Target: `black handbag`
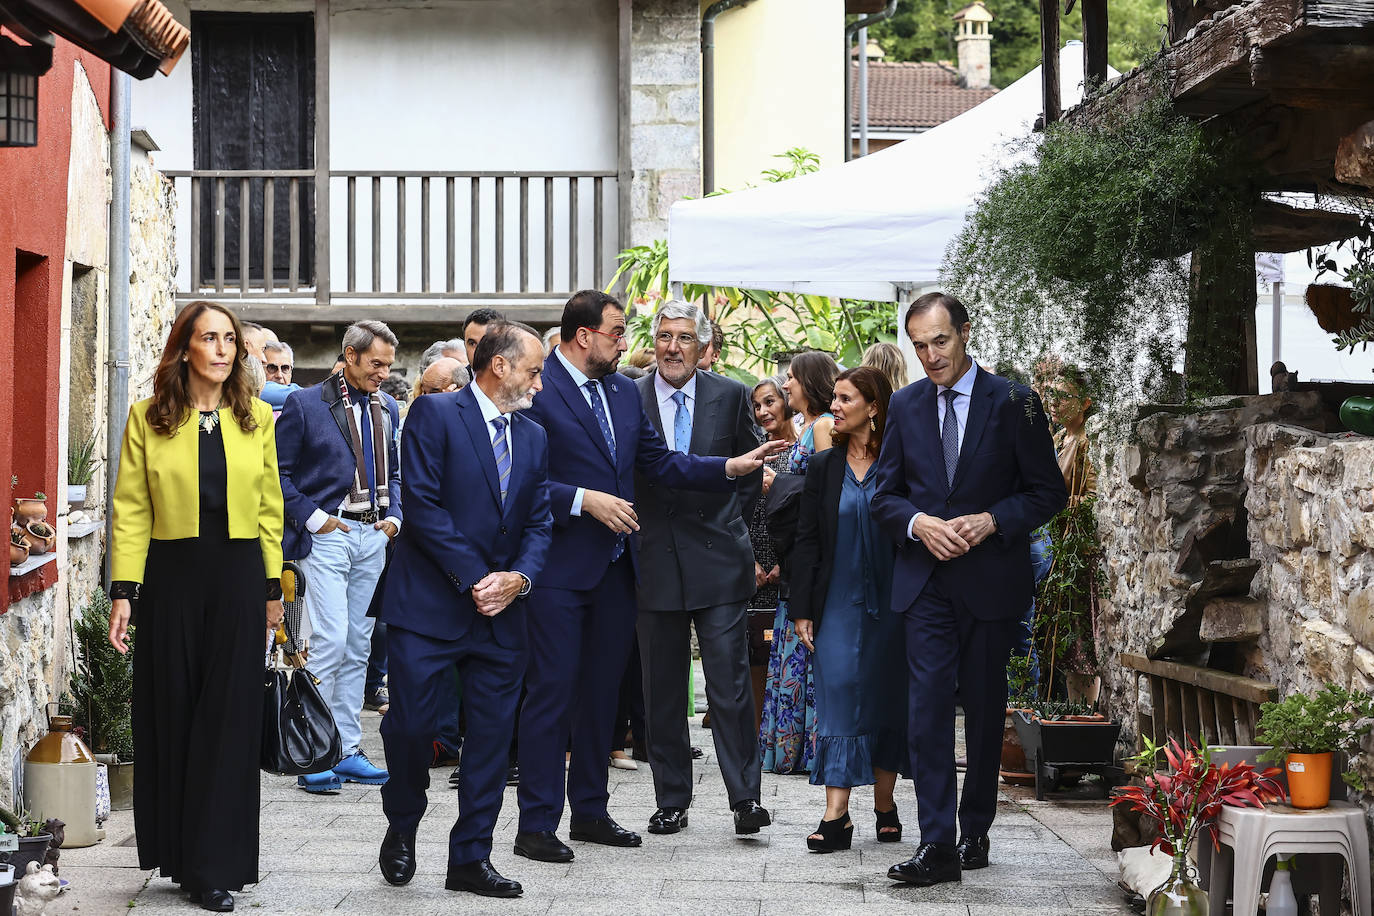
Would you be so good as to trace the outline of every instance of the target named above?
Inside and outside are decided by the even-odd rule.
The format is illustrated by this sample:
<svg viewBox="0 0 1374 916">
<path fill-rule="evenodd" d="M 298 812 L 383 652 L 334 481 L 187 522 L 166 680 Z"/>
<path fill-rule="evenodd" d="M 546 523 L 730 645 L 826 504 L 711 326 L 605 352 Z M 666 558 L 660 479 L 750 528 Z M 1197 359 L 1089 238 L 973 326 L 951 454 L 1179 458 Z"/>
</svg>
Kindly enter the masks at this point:
<svg viewBox="0 0 1374 916">
<path fill-rule="evenodd" d="M 341 739 L 330 710 L 318 690 L 319 681 L 304 667 L 282 670 L 269 665 L 264 674 L 264 703 L 260 765 L 263 770 L 280 775 L 307 775 L 326 771 L 338 764 L 342 756 Z M 297 644 L 288 619 L 283 618 L 290 643 Z M 299 656 L 287 656 L 294 661 L 299 661 Z"/>
</svg>

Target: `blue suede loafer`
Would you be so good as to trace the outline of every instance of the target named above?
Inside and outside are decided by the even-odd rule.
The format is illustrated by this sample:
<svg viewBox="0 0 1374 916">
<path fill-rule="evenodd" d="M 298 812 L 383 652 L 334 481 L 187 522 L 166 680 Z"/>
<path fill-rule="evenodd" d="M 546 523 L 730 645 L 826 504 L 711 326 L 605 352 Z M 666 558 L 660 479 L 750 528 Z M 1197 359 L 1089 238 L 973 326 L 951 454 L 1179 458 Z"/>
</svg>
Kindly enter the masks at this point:
<svg viewBox="0 0 1374 916">
<path fill-rule="evenodd" d="M 340 791 L 342 786 L 340 778 L 331 769 L 320 773 L 298 776 L 298 787 L 312 793 L 334 793 Z"/>
<path fill-rule="evenodd" d="M 351 782 L 370 785 L 381 785 L 387 783 L 389 776 L 388 772 L 373 765 L 361 750 L 343 759 L 333 769 L 333 773 L 344 782 Z"/>
</svg>

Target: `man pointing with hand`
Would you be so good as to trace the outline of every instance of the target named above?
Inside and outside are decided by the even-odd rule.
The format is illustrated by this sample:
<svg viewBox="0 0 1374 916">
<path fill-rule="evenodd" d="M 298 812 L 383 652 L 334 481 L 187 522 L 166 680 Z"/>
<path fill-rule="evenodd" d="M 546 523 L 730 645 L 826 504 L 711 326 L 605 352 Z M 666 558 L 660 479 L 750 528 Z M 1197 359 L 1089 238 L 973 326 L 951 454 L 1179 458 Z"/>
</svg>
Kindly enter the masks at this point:
<svg viewBox="0 0 1374 916">
<path fill-rule="evenodd" d="M 546 862 L 570 862 L 574 852 L 556 836 L 565 798 L 564 754 L 571 736 L 572 757 L 566 772 L 566 797 L 571 810 L 571 839 L 620 847 L 640 846 L 640 836 L 617 825 L 607 814 L 607 748 L 611 747 L 618 692 L 636 626 L 636 547 L 632 534 L 639 528 L 634 506 L 634 472 L 670 487 L 725 492 L 786 444 L 773 441 L 735 458 L 699 457 L 670 450 L 645 414 L 637 387 L 614 369 L 627 347 L 625 310 L 615 298 L 597 290 L 575 292 L 563 311 L 559 344 L 545 362 L 544 390 L 526 414 L 545 428 L 551 443 L 548 472 L 554 531 L 545 571 L 529 597 L 530 656 L 519 726 L 520 818 L 515 854 Z"/>
</svg>

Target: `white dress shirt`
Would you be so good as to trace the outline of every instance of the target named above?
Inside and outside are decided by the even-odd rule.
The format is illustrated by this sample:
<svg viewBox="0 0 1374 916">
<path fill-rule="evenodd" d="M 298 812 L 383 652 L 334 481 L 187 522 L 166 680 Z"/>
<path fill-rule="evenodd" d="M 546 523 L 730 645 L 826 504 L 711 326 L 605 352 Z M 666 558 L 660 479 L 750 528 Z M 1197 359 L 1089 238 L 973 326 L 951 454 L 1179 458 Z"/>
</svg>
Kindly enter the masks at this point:
<svg viewBox="0 0 1374 916">
<path fill-rule="evenodd" d="M 590 409 L 592 408 L 591 393 L 584 387 L 589 377 L 569 361 L 558 346 L 553 352 L 569 374 L 575 386 Z M 614 425 L 610 415 L 609 404 L 605 390 L 604 379 L 598 381 L 597 390 L 611 430 L 612 443 L 615 441 Z M 570 516 L 580 516 L 586 488 L 579 487 L 576 491 L 570 509 Z"/>
<path fill-rule="evenodd" d="M 942 440 L 947 401 L 944 393 L 952 388 L 959 395 L 952 400 L 957 424 L 959 448 L 961 453 L 967 425 L 969 411 L 975 380 L 978 370 L 977 362 L 970 358 L 970 368 L 951 386 L 936 386 L 937 412 L 937 424 L 933 433 L 937 440 Z M 914 523 L 924 512 L 919 510 L 912 518 L 908 526 L 908 532 L 911 540 L 919 540 L 914 531 Z"/>
<path fill-rule="evenodd" d="M 695 414 L 697 372 L 693 373 L 684 385 L 679 389 L 674 387 L 665 380 L 660 373 L 654 372 L 654 387 L 665 441 L 669 448 L 677 448 L 674 440 L 677 405 L 673 398 L 674 393 L 680 390 L 685 394 L 685 406 L 693 422 Z M 681 451 L 691 451 L 686 446 Z"/>
</svg>

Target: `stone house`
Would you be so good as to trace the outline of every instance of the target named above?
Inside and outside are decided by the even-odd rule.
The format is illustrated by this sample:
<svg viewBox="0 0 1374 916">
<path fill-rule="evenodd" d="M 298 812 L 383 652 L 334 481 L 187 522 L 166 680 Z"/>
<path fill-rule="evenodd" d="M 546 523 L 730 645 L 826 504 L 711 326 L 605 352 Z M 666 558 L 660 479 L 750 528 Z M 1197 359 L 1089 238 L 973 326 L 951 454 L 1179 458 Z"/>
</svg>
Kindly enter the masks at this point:
<svg viewBox="0 0 1374 916">
<path fill-rule="evenodd" d="M 129 78 L 106 59 L 143 78 L 175 62 L 176 54 L 148 51 L 166 37 L 176 45 L 176 32 L 150 33 L 146 19 L 103 27 L 92 17 L 58 20 L 35 3 L 7 2 L 0 16 L 0 86 L 8 86 L 8 113 L 25 110 L 14 93 L 30 99 L 28 124 L 9 119 L 0 135 L 0 378 L 7 395 L 0 399 L 0 475 L 15 480 L 12 496 L 47 493 L 48 519 L 57 531 L 56 549 L 10 569 L 7 588 L 0 595 L 0 744 L 6 756 L 0 767 L 0 800 L 14 801 L 23 755 L 45 731 L 47 704 L 60 698 L 70 671 L 69 618 L 102 580 L 107 434 L 118 440 L 122 414 L 110 430 L 111 343 L 109 333 L 111 290 L 120 283 L 111 274 L 111 169 L 130 178 L 132 218 L 114 237 L 128 243 L 132 362 L 126 375 L 130 400 L 141 396 L 172 314 L 171 187 L 142 150 L 130 155 L 127 169 L 111 156 L 118 82 Z M 93 522 L 71 524 L 66 497 L 68 445 L 94 438 L 98 466 L 87 500 Z M 99 35 L 96 52 L 52 34 Z M 144 4 L 143 13 L 161 11 L 160 3 Z"/>
<path fill-rule="evenodd" d="M 807 147 L 830 163 L 842 159 L 844 0 L 793 0 L 725 8 L 700 0 L 438 0 L 401 4 L 377 0 L 170 0 L 168 7 L 193 32 L 188 64 L 167 80 L 135 88 L 134 116 L 164 150 L 159 161 L 177 181 L 178 302 L 207 298 L 231 304 L 242 317 L 269 325 L 296 350 L 297 382 L 316 381 L 334 361 L 344 325 L 367 316 L 387 320 L 403 339 L 397 368 L 407 372 L 423 347 L 436 338 L 457 336 L 459 321 L 474 307 L 493 307 L 537 326 L 553 324 L 571 290 L 607 285 L 621 248 L 665 237 L 669 205 L 702 191 L 703 165 L 710 162 L 718 187 L 741 187 L 788 147 Z M 713 59 L 714 91 L 703 105 L 703 59 Z M 703 54 L 703 13 L 715 30 L 708 57 Z"/>
</svg>

